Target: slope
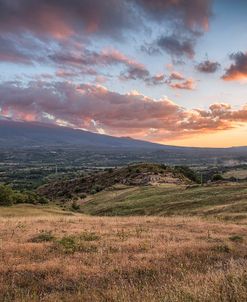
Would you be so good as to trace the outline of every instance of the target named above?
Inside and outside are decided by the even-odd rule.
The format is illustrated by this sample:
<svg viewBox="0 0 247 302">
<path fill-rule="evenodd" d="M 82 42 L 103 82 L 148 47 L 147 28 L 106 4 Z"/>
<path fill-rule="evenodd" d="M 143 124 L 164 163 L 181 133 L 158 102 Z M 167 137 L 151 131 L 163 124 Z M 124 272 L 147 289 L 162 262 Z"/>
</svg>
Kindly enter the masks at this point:
<svg viewBox="0 0 247 302">
<path fill-rule="evenodd" d="M 175 185 L 122 188 L 115 187 L 110 190 L 101 192 L 93 196 L 85 202 L 81 203 L 81 212 L 92 215 L 111 216 L 146 215 L 156 215 L 161 216 L 180 215 L 213 216 L 224 219 L 242 220 L 247 221 L 247 183 L 237 184 L 232 184 L 222 183 L 218 184 L 205 186 L 194 186 L 188 187 Z"/>
</svg>

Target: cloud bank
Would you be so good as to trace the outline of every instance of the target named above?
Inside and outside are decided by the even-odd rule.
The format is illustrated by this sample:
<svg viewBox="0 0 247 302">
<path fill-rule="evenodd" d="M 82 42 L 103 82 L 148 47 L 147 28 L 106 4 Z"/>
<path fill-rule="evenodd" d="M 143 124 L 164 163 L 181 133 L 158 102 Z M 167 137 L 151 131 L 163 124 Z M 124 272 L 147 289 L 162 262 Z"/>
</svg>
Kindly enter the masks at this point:
<svg viewBox="0 0 247 302">
<path fill-rule="evenodd" d="M 26 87 L 18 83 L 11 83 L 7 82 L 0 85 L 0 98 L 1 115 L 16 120 L 48 122 L 77 128 L 81 128 L 97 132 L 102 132 L 112 135 L 129 135 L 136 138 L 149 139 L 155 141 L 163 141 L 191 135 L 230 129 L 239 125 L 247 122 L 247 105 L 237 110 L 232 109 L 229 104 L 219 103 L 212 104 L 208 110 L 197 109 L 189 110 L 180 106 L 165 98 L 157 100 L 143 95 L 136 92 L 125 94 L 110 91 L 103 86 L 86 84 L 76 84 L 61 82 L 52 83 L 44 82 L 30 82 Z"/>
</svg>

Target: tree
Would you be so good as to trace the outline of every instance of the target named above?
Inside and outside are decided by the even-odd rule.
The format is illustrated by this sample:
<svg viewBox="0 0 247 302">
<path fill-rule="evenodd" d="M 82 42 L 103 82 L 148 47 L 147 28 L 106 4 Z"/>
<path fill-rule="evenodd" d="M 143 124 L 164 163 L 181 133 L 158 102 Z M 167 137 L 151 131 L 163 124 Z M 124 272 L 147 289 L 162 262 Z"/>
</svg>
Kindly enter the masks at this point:
<svg viewBox="0 0 247 302">
<path fill-rule="evenodd" d="M 186 166 L 175 166 L 175 171 L 182 173 L 183 175 L 192 181 L 198 183 L 200 183 L 200 181 L 197 175 L 193 170 Z"/>
<path fill-rule="evenodd" d="M 13 201 L 14 191 L 8 186 L 4 185 L 0 185 L 0 205 L 12 205 Z"/>
<path fill-rule="evenodd" d="M 26 203 L 27 201 L 27 196 L 24 194 L 19 192 L 15 192 L 13 196 L 13 198 L 12 202 L 17 204 Z"/>
</svg>

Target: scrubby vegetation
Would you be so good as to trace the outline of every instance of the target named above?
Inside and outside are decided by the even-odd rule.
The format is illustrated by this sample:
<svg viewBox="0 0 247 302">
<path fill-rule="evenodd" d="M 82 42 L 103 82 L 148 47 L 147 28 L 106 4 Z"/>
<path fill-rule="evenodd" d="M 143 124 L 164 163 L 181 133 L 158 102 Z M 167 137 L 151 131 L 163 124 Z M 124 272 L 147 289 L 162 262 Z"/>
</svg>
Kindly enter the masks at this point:
<svg viewBox="0 0 247 302">
<path fill-rule="evenodd" d="M 80 196 L 84 194 L 95 194 L 113 186 L 116 184 L 122 184 L 130 186 L 144 186 L 154 184 L 160 184 L 165 183 L 186 185 L 198 180 L 197 179 L 196 173 L 189 168 L 180 166 L 173 167 L 157 164 L 143 163 L 141 164 L 135 164 L 126 166 L 121 168 L 111 169 L 106 169 L 106 171 L 85 176 L 73 178 L 69 180 L 51 182 L 46 185 L 39 188 L 37 192 L 51 199 L 62 200 L 71 199 L 76 196 Z"/>
<path fill-rule="evenodd" d="M 198 175 L 198 174 L 194 173 L 196 172 L 192 170 L 192 169 L 187 166 L 175 166 L 175 169 L 176 171 L 181 173 L 186 177 L 192 181 L 196 183 L 200 183 L 200 179 Z"/>
<path fill-rule="evenodd" d="M 212 178 L 212 182 L 223 181 L 224 179 L 222 175 L 220 174 L 214 174 Z"/>
<path fill-rule="evenodd" d="M 56 238 L 52 235 L 52 231 L 43 231 L 43 229 L 40 233 L 34 236 L 30 239 L 30 242 L 38 243 L 45 242 L 53 241 Z"/>
<path fill-rule="evenodd" d="M 6 185 L 0 184 L 0 206 L 8 206 L 14 204 L 28 203 L 33 204 L 39 204 L 37 203 L 44 204 L 48 202 L 46 198 L 35 193 L 30 191 L 19 192 L 14 190 L 10 187 Z"/>
</svg>

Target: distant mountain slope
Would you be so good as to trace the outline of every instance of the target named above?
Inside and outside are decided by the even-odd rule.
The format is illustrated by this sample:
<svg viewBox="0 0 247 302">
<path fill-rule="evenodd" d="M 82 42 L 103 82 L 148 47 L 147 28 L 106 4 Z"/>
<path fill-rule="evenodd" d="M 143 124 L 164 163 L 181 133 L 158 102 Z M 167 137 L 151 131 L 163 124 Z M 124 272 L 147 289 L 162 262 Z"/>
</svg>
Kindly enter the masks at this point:
<svg viewBox="0 0 247 302">
<path fill-rule="evenodd" d="M 66 146 L 68 145 L 92 147 L 121 148 L 129 148 L 133 149 L 138 148 L 146 148 L 159 149 L 165 146 L 157 144 L 129 138 L 121 138 L 98 134 L 86 131 L 51 125 L 38 123 L 16 122 L 0 120 L 0 144 L 3 146 L 41 146 Z"/>
<path fill-rule="evenodd" d="M 17 149 L 35 147 L 36 149 L 49 147 L 62 148 L 79 148 L 80 150 L 91 149 L 95 151 L 106 150 L 125 151 L 129 151 L 129 150 L 141 152 L 147 151 L 165 152 L 168 157 L 181 157 L 193 159 L 194 157 L 201 158 L 219 158 L 223 157 L 229 159 L 236 159 L 247 160 L 247 146 L 227 148 L 207 148 L 185 147 L 172 146 L 153 143 L 145 141 L 133 139 L 128 137 L 116 137 L 94 133 L 86 131 L 47 124 L 30 122 L 17 122 L 0 119 L 0 144 L 1 148 L 8 148 L 13 150 Z M 150 160 L 155 160 L 155 157 Z M 155 156 L 158 156 L 157 152 Z"/>
</svg>

